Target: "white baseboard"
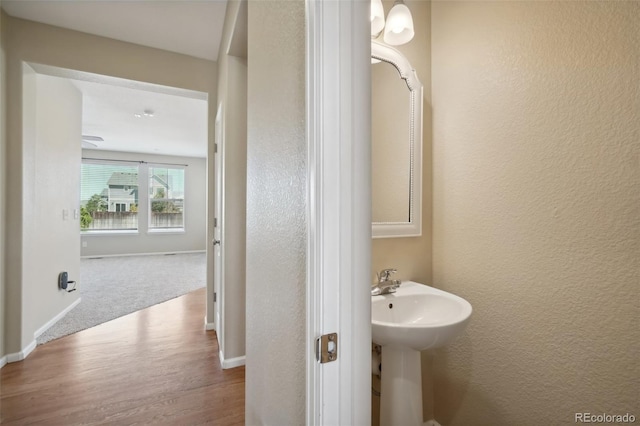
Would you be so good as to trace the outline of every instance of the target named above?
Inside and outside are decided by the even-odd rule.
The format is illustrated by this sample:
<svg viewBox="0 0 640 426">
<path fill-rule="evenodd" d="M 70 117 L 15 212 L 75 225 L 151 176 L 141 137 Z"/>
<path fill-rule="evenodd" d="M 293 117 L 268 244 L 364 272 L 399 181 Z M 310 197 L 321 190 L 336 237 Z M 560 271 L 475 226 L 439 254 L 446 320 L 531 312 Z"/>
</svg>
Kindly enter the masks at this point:
<svg viewBox="0 0 640 426">
<path fill-rule="evenodd" d="M 37 344 L 37 343 L 34 337 L 34 340 L 27 345 L 21 352 L 22 356 L 22 359 L 26 359 L 29 354 L 36 348 Z"/>
<path fill-rule="evenodd" d="M 224 359 L 224 356 L 221 350 L 219 354 L 221 365 L 223 369 L 228 369 L 245 365 L 246 357 L 244 356 L 228 359 Z"/>
<path fill-rule="evenodd" d="M 101 258 L 114 257 L 122 257 L 143 256 L 166 255 L 182 254 L 201 253 L 206 253 L 206 250 L 192 250 L 188 251 L 163 252 L 139 253 L 129 253 L 115 254 L 111 254 L 99 255 L 101 254 L 81 256 L 81 259 Z"/>
<path fill-rule="evenodd" d="M 79 298 L 70 305 L 50 320 L 37 330 L 34 333 L 34 339 L 36 339 L 42 335 L 46 331 L 61 319 L 81 302 L 81 298 Z"/>
<path fill-rule="evenodd" d="M 438 422 L 433 419 L 426 422 L 425 422 L 423 426 L 441 426 Z"/>
<path fill-rule="evenodd" d="M 36 339 L 57 322 L 81 302 L 81 298 L 79 298 L 70 305 L 50 320 L 44 325 L 34 332 L 34 340 L 32 341 L 24 348 L 20 352 L 8 354 L 0 359 L 0 368 L 2 368 L 5 364 L 22 361 L 27 358 L 30 353 L 36 348 L 37 344 Z"/>
<path fill-rule="evenodd" d="M 211 322 L 212 323 L 208 322 L 207 321 L 206 315 L 204 319 L 205 330 L 209 331 L 214 330 L 212 331 L 217 331 L 215 325 L 215 323 Z"/>
<path fill-rule="evenodd" d="M 20 361 L 24 360 L 36 347 L 37 343 L 35 339 L 30 342 L 27 346 L 17 353 L 6 354 L 6 359 L 7 363 L 11 363 Z"/>
</svg>

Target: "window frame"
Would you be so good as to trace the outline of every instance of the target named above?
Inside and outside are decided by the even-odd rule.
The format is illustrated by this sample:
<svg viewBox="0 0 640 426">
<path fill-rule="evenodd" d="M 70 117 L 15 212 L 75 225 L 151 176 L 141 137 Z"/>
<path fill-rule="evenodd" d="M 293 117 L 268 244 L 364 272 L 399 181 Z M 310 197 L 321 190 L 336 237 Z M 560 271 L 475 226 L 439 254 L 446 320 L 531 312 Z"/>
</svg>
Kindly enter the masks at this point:
<svg viewBox="0 0 640 426">
<path fill-rule="evenodd" d="M 82 188 L 83 180 L 82 166 L 87 165 L 103 166 L 126 167 L 135 168 L 137 172 L 138 196 L 138 206 L 141 202 L 140 187 L 141 181 L 142 165 L 140 161 L 129 161 L 87 158 L 82 158 L 81 161 L 80 182 L 81 188 Z M 121 234 L 126 235 L 139 234 L 141 229 L 139 220 L 140 214 L 138 209 L 137 223 L 136 228 L 130 229 L 84 229 L 80 228 L 80 232 L 82 236 L 93 235 L 114 235 Z M 82 206 L 82 189 L 81 189 L 80 205 Z M 119 201 L 113 203 L 120 204 L 126 204 Z M 107 206 L 107 212 L 109 212 L 109 206 Z"/>
<path fill-rule="evenodd" d="M 148 187 L 146 192 L 147 224 L 147 234 L 179 234 L 186 233 L 186 211 L 187 199 L 186 195 L 187 181 L 186 165 L 158 163 L 146 163 L 146 179 Z M 151 180 L 153 175 L 152 170 L 153 168 L 171 170 L 180 170 L 182 173 L 182 179 L 183 183 L 182 188 L 182 207 L 181 211 L 182 215 L 182 227 L 160 228 L 151 226 L 152 220 L 152 207 L 151 203 L 154 198 L 152 198 Z M 165 196 L 164 200 L 169 200 L 169 198 Z"/>
</svg>

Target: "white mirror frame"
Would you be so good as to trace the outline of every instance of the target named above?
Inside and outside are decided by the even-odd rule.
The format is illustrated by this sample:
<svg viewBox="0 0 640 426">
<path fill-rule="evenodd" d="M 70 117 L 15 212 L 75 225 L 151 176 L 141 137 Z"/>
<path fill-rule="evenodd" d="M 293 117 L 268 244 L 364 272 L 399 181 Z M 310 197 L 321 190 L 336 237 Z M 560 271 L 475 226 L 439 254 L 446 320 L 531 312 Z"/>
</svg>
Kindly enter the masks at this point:
<svg viewBox="0 0 640 426">
<path fill-rule="evenodd" d="M 389 63 L 397 69 L 401 79 L 405 80 L 410 93 L 410 158 L 409 162 L 410 176 L 409 222 L 372 222 L 372 238 L 414 237 L 422 235 L 422 171 L 423 121 L 422 105 L 423 101 L 423 85 L 419 80 L 415 71 L 405 56 L 396 49 L 382 43 L 371 40 L 371 58 Z"/>
</svg>

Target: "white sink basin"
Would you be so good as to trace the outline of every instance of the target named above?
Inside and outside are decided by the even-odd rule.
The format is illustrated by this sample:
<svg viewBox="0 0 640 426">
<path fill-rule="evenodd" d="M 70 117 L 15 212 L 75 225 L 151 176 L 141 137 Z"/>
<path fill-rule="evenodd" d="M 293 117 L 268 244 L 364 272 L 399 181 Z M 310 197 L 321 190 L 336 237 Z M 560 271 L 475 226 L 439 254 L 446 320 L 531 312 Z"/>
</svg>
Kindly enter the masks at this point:
<svg viewBox="0 0 640 426">
<path fill-rule="evenodd" d="M 374 342 L 383 346 L 388 345 L 406 347 L 419 351 L 443 346 L 459 335 L 469 321 L 472 310 L 471 305 L 461 297 L 424 285 L 408 281 L 402 283 L 395 293 L 372 297 L 372 336 Z"/>
<path fill-rule="evenodd" d="M 435 288 L 408 281 L 402 283 L 395 293 L 384 295 L 372 296 L 372 340 L 382 346 L 381 362 L 382 366 L 382 381 L 380 415 L 380 426 L 416 425 L 423 426 L 421 363 L 420 351 L 445 345 L 461 333 L 470 319 L 472 308 L 468 302 L 460 297 Z"/>
</svg>

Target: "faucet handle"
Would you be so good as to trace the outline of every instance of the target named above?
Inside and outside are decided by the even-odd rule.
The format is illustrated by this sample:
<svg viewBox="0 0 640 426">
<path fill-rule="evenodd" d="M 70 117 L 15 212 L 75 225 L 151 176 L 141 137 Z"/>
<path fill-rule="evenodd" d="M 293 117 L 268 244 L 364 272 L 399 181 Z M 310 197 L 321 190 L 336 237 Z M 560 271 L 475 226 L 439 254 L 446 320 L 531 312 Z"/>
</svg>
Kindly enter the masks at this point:
<svg viewBox="0 0 640 426">
<path fill-rule="evenodd" d="M 388 281 L 391 274 L 393 274 L 397 272 L 397 270 L 393 268 L 387 268 L 389 269 L 384 269 L 377 274 L 378 280 L 378 282 L 381 282 Z"/>
</svg>

